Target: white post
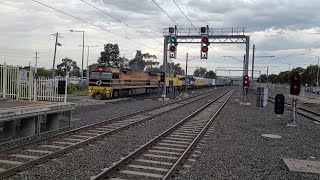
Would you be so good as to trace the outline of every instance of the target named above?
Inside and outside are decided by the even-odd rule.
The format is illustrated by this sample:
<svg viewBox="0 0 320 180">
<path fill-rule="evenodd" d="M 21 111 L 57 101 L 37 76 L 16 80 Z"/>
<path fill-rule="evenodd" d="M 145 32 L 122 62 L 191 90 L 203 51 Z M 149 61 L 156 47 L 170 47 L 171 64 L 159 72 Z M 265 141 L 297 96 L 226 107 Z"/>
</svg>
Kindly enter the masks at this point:
<svg viewBox="0 0 320 180">
<path fill-rule="evenodd" d="M 33 81 L 32 83 L 33 77 L 33 71 L 31 65 L 30 68 L 29 74 L 28 87 L 28 95 L 29 97 L 28 98 L 30 102 L 32 98 L 30 97 L 32 96 L 31 93 L 32 87 Z"/>
<path fill-rule="evenodd" d="M 292 113 L 293 111 L 292 117 L 292 121 L 293 125 L 296 125 L 296 96 L 293 96 L 293 108 Z"/>
<path fill-rule="evenodd" d="M 66 67 L 66 71 L 65 82 L 65 90 L 64 103 L 68 102 L 67 101 L 67 88 L 68 82 L 67 84 L 68 78 L 69 73 Z"/>
<path fill-rule="evenodd" d="M 17 77 L 16 92 L 16 99 L 18 99 L 20 92 L 20 69 L 18 65 L 17 67 L 17 71 L 16 75 L 17 73 Z"/>
<path fill-rule="evenodd" d="M 7 67 L 6 63 L 4 63 L 3 70 L 3 98 L 6 98 L 6 94 L 7 84 L 7 74 L 8 70 L 7 72 Z"/>
<path fill-rule="evenodd" d="M 36 101 L 37 101 L 37 80 L 34 76 L 33 80 L 34 78 L 34 89 L 33 100 Z M 36 77 L 37 74 L 37 64 L 38 56 L 38 52 L 36 52 L 35 65 L 34 69 L 35 67 L 34 73 Z"/>
</svg>

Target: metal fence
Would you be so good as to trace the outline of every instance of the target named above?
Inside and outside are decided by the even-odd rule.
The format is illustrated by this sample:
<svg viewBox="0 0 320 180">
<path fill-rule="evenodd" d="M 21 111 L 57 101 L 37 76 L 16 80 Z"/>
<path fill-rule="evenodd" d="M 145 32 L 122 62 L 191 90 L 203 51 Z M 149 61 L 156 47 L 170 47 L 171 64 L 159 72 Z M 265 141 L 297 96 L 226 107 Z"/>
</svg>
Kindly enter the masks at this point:
<svg viewBox="0 0 320 180">
<path fill-rule="evenodd" d="M 0 97 L 3 98 L 22 99 L 26 100 L 43 101 L 64 101 L 65 96 L 58 94 L 58 84 L 59 80 L 65 80 L 65 78 L 34 78 L 34 68 L 31 67 L 30 70 L 25 70 L 18 66 L 10 66 L 5 63 L 2 65 L 0 65 Z"/>
</svg>

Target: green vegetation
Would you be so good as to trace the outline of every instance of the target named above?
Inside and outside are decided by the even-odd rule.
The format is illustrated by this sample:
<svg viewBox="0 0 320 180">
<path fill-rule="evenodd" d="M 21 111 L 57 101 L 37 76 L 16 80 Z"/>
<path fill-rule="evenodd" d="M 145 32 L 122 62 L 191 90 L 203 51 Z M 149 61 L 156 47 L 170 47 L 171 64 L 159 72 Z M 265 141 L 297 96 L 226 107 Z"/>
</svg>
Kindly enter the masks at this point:
<svg viewBox="0 0 320 180">
<path fill-rule="evenodd" d="M 72 94 L 78 96 L 87 96 L 88 94 L 88 88 L 87 84 L 68 84 L 68 94 Z"/>
<path fill-rule="evenodd" d="M 268 77 L 268 81 L 272 83 L 279 83 L 281 84 L 288 83 L 286 84 L 290 83 L 290 77 L 292 73 L 296 72 L 300 74 L 301 76 L 302 85 L 303 84 L 308 84 L 309 86 L 316 85 L 317 74 L 318 66 L 316 65 L 309 65 L 306 69 L 299 67 L 295 68 L 290 71 L 284 71 L 279 73 L 279 75 L 273 74 L 269 75 Z M 267 76 L 264 74 L 263 73 L 260 77 L 260 79 L 262 83 L 266 83 L 267 81 Z"/>
</svg>

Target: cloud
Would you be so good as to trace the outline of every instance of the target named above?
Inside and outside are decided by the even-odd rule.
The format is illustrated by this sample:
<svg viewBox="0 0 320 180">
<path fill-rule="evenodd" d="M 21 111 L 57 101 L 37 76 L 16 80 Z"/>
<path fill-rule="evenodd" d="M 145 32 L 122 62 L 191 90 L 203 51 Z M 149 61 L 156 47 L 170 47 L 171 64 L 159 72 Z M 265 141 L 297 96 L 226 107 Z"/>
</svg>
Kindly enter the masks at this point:
<svg viewBox="0 0 320 180">
<path fill-rule="evenodd" d="M 85 44 L 90 45 L 99 45 L 99 47 L 90 49 L 89 63 L 94 63 L 99 56 L 104 44 L 115 43 L 119 44 L 121 54 L 132 59 L 137 49 L 157 55 L 158 61 L 162 62 L 163 54 L 157 51 L 163 51 L 163 44 L 157 41 L 163 42 L 163 29 L 174 25 L 173 21 L 150 0 L 133 1 L 123 0 L 85 0 L 104 11 L 144 33 L 144 35 L 78 0 L 71 0 L 67 1 L 61 0 L 52 1 L 48 0 L 38 0 L 41 2 L 101 27 L 148 46 L 145 47 L 121 37 L 116 36 L 110 33 L 40 5 L 32 1 L 24 2 L 17 0 L 5 0 L 0 3 L 0 23 L 4 25 L 0 30 L 1 35 L 0 40 L 0 63 L 7 62 L 26 65 L 30 62 L 34 62 L 34 51 L 40 51 L 40 66 L 51 67 L 53 57 L 54 37 L 49 35 L 58 32 L 64 37 L 58 39 L 62 46 L 57 49 L 57 62 L 66 57 L 76 60 L 79 65 L 81 64 L 82 50 L 78 45 L 82 44 L 82 33 L 69 33 L 70 29 L 85 30 Z M 218 0 L 175 0 L 180 7 L 196 27 L 208 25 L 213 28 L 246 27 L 247 34 L 251 36 L 251 44 L 257 44 L 257 54 L 266 55 L 276 55 L 274 63 L 278 64 L 280 68 L 287 69 L 289 58 L 281 58 L 293 53 L 297 54 L 290 57 L 290 63 L 300 65 L 301 60 L 310 63 L 314 63 L 306 57 L 296 55 L 311 47 L 311 54 L 318 54 L 318 44 L 313 41 L 318 41 L 319 23 L 318 11 L 320 4 L 315 0 L 302 1 L 296 0 L 285 0 L 281 1 L 275 0 L 264 1 L 252 0 L 230 0 L 226 1 Z M 231 66 L 235 64 L 241 66 L 241 63 L 221 56 L 235 56 L 241 58 L 246 48 L 242 45 L 232 45 L 212 44 L 209 48 L 209 61 L 195 61 L 190 64 L 205 66 L 214 69 L 219 66 L 226 65 Z M 189 22 L 171 0 L 156 0 L 159 6 L 165 10 L 181 27 L 193 29 Z M 183 64 L 187 52 L 194 57 L 200 56 L 200 49 L 198 45 L 192 45 L 178 44 L 178 59 L 173 61 Z M 267 63 L 267 60 L 261 60 L 261 63 Z M 154 37 L 154 39 L 149 38 L 145 34 Z M 158 49 L 156 51 L 147 47 Z"/>
</svg>

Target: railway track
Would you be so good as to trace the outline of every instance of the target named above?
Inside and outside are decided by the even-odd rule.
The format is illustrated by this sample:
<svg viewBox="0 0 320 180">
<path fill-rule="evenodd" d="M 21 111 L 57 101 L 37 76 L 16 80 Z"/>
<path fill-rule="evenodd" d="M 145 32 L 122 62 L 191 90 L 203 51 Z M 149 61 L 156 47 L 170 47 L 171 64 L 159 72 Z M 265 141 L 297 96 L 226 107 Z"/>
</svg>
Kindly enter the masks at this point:
<svg viewBox="0 0 320 180">
<path fill-rule="evenodd" d="M 176 172 L 190 154 L 195 146 L 200 140 L 206 131 L 210 126 L 221 110 L 233 94 L 234 90 L 231 90 L 224 93 L 215 99 L 205 105 L 167 130 L 121 160 L 94 177 L 93 180 L 110 179 L 116 180 L 125 179 L 137 179 L 141 180 L 146 179 L 170 179 L 174 177 Z"/>
<path fill-rule="evenodd" d="M 297 110 L 298 108 L 297 112 L 298 114 L 303 116 L 307 118 L 320 123 L 320 113 L 313 111 L 303 107 L 298 107 Z M 273 103 L 274 103 L 274 99 L 275 100 L 273 97 L 269 97 L 269 101 Z M 292 106 L 292 104 L 286 103 L 287 106 Z M 291 110 L 293 109 L 289 108 L 287 108 Z"/>
<path fill-rule="evenodd" d="M 73 150 L 91 143 L 112 134 L 123 130 L 169 112 L 183 106 L 217 93 L 224 91 L 224 89 L 211 92 L 198 96 L 194 96 L 162 105 L 126 115 L 102 122 L 72 130 L 71 131 L 62 133 L 56 136 L 44 139 L 4 151 L 0 155 L 0 179 L 1 179 L 25 170 L 31 167 L 45 162 L 49 160 L 60 156 Z"/>
</svg>

